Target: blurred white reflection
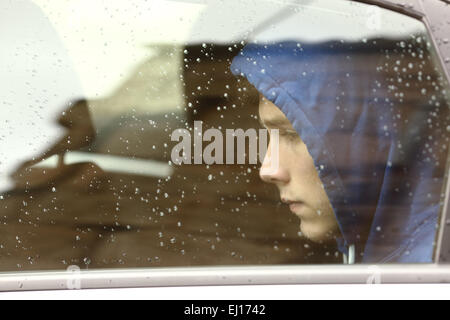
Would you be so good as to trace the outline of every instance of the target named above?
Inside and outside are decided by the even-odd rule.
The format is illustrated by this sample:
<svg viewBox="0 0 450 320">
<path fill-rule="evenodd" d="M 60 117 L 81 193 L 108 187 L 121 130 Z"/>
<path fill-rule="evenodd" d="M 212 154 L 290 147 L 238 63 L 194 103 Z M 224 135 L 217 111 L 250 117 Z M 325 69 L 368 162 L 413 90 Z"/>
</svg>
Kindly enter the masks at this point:
<svg viewBox="0 0 450 320">
<path fill-rule="evenodd" d="M 33 0 L 43 10 L 62 37 L 64 44 L 68 49 L 87 96 L 92 99 L 107 96 L 123 85 L 130 73 L 141 63 L 154 57 L 156 52 L 148 48 L 160 44 L 181 46 L 187 43 L 211 42 L 216 43 L 230 43 L 257 36 L 258 40 L 265 41 L 274 40 L 278 41 L 298 39 L 305 41 L 320 41 L 332 39 L 354 40 L 365 37 L 384 36 L 395 37 L 406 35 L 423 27 L 421 22 L 394 12 L 363 4 L 332 0 L 245 0 L 210 1 L 188 0 L 178 1 L 172 0 L 132 1 L 116 0 L 106 1 L 90 0 L 71 0 L 54 2 L 49 4 L 47 0 Z"/>
<path fill-rule="evenodd" d="M 408 35 L 418 30 L 423 30 L 423 24 L 419 21 L 398 13 L 371 5 L 342 0 L 227 0 L 225 6 L 222 1 L 206 0 L 207 6 L 200 14 L 191 32 L 190 41 L 203 41 L 228 42 L 245 40 L 272 41 L 297 40 L 312 42 L 318 42 L 330 40 L 341 40 L 352 41 L 364 38 L 372 38 L 379 37 L 396 38 Z M 188 0 L 184 0 L 181 2 L 191 2 Z"/>
<path fill-rule="evenodd" d="M 116 88 L 121 87 L 131 72 L 144 61 L 150 59 L 155 56 L 155 52 L 149 48 L 150 45 L 184 43 L 189 36 L 191 26 L 197 19 L 200 12 L 206 7 L 202 4 L 180 3 L 163 0 L 144 1 L 140 0 L 110 0 L 106 1 L 92 0 L 72 0 L 48 2 L 48 0 L 33 0 L 44 11 L 59 33 L 63 35 L 63 41 L 69 52 L 82 82 L 84 90 L 88 98 L 92 99 L 110 95 L 114 92 Z"/>
<path fill-rule="evenodd" d="M 50 22 L 40 9 L 29 1 L 19 0 L 0 2 L 0 84 L 2 88 L 0 98 L 0 105 L 2 114 L 0 122 L 0 192 L 7 190 L 11 187 L 11 182 L 8 176 L 13 171 L 24 161 L 38 155 L 48 148 L 63 135 L 63 130 L 55 121 L 67 107 L 67 102 L 83 95 L 82 91 L 65 48 Z"/>
<path fill-rule="evenodd" d="M 115 156 L 78 152 L 67 152 L 64 156 L 64 165 L 71 165 L 81 163 L 93 163 L 105 171 L 111 173 L 116 173 L 155 177 L 166 178 L 171 175 L 172 175 L 173 171 L 172 167 L 166 163 L 150 160 L 141 160 Z M 50 157 L 33 166 L 37 168 L 57 168 L 59 159 L 57 155 Z"/>
</svg>

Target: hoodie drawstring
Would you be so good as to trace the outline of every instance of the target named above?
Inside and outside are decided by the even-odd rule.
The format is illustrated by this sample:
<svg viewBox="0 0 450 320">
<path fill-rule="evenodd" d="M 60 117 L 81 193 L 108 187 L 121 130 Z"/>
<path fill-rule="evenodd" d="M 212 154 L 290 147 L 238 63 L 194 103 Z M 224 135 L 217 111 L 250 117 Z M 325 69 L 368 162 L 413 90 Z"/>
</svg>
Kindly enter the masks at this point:
<svg viewBox="0 0 450 320">
<path fill-rule="evenodd" d="M 348 255 L 344 254 L 343 257 L 343 263 L 346 264 L 351 265 L 355 264 L 355 245 L 350 245 L 348 251 Z"/>
</svg>

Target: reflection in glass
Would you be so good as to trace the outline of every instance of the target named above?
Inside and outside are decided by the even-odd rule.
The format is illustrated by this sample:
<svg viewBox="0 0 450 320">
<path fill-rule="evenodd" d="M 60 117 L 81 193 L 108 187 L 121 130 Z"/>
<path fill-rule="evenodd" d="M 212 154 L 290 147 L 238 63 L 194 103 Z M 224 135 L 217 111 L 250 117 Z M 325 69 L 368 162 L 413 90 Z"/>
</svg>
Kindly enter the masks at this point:
<svg viewBox="0 0 450 320">
<path fill-rule="evenodd" d="M 0 173 L 3 183 L 0 198 L 0 271 L 65 269 L 74 264 L 84 269 L 183 266 L 410 262 L 431 262 L 445 169 L 448 140 L 448 85 L 440 70 L 422 23 L 395 13 L 345 1 L 311 1 L 297 5 L 271 1 L 240 1 L 197 3 L 171 1 L 91 3 L 72 1 L 49 5 L 37 0 L 28 4 L 36 14 L 27 21 L 32 27 L 47 17 L 52 23 L 42 43 L 55 43 L 58 54 L 48 59 L 53 69 L 46 68 L 32 56 L 46 50 L 31 46 L 15 24 L 16 36 L 1 46 L 10 64 L 7 74 L 19 74 L 24 87 L 31 86 L 33 95 L 26 108 L 13 89 L 1 94 L 0 100 L 8 101 L 7 128 L 2 130 L 0 155 L 9 162 Z M 202 121 L 203 130 L 216 129 L 226 137 L 226 129 L 261 129 L 265 127 L 280 130 L 280 172 L 260 176 L 260 164 L 175 164 L 171 153 L 177 142 L 171 140 L 174 130 L 185 129 L 194 136 L 194 122 Z M 26 64 L 41 71 L 46 83 L 16 71 Z M 41 134 L 20 135 L 21 128 L 36 127 Z M 16 42 L 29 50 L 30 55 L 16 55 Z M 41 121 L 33 126 L 26 120 L 37 115 Z M 92 13 L 85 19 L 73 19 L 87 10 Z M 223 143 L 223 154 L 230 152 Z M 8 76 L 1 81 L 8 85 Z"/>
</svg>

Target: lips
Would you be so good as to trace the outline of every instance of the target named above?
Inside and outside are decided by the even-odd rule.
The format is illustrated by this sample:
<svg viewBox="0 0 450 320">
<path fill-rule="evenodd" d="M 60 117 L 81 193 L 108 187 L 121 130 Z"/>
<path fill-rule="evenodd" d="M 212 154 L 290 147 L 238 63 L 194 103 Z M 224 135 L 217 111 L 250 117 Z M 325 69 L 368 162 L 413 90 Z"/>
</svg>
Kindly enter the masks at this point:
<svg viewBox="0 0 450 320">
<path fill-rule="evenodd" d="M 299 210 L 304 207 L 304 203 L 300 202 L 292 202 L 294 203 L 290 203 L 289 206 L 290 210 L 295 213 Z"/>
<path fill-rule="evenodd" d="M 282 197 L 282 202 L 288 205 L 291 211 L 294 213 L 298 212 L 298 210 L 299 210 L 305 206 L 305 204 L 301 201 L 296 201 L 290 200 L 283 198 Z"/>
</svg>

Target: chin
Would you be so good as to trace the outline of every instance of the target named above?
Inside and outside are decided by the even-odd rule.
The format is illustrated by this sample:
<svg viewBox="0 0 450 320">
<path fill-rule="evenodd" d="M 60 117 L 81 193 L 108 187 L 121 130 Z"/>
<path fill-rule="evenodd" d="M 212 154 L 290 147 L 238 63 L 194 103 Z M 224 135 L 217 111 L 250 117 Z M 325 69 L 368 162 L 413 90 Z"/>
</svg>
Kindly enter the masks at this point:
<svg viewBox="0 0 450 320">
<path fill-rule="evenodd" d="M 335 239 L 335 238 L 331 232 L 327 229 L 322 227 L 321 223 L 309 223 L 301 222 L 300 229 L 303 235 L 303 236 L 312 241 L 318 243 L 324 243 L 329 242 Z"/>
</svg>

